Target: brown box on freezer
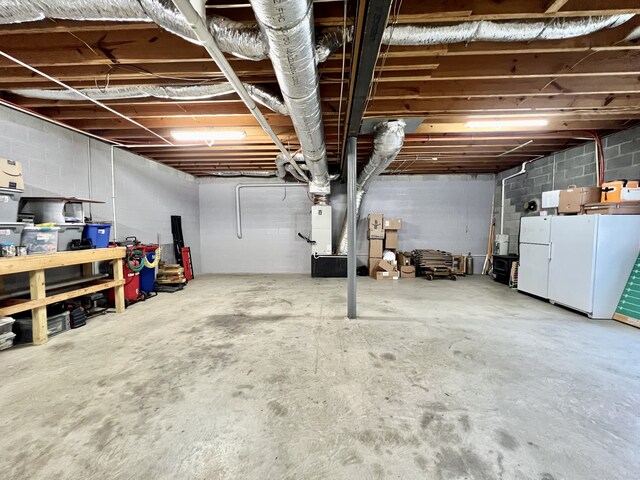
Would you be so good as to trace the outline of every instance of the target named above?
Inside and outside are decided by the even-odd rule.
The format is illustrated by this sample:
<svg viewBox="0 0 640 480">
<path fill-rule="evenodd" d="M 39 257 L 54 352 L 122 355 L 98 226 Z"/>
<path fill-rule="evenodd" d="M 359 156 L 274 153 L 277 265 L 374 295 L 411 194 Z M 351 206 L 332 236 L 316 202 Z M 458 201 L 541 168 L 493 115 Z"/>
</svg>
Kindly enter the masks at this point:
<svg viewBox="0 0 640 480">
<path fill-rule="evenodd" d="M 598 187 L 580 187 L 570 186 L 568 189 L 560 191 L 558 213 L 581 213 L 585 204 L 592 203 L 596 203 L 600 201 L 601 189 Z"/>
<path fill-rule="evenodd" d="M 640 201 L 635 202 L 603 203 L 588 204 L 584 208 L 586 214 L 589 215 L 596 214 L 619 215 L 640 215 Z"/>
</svg>

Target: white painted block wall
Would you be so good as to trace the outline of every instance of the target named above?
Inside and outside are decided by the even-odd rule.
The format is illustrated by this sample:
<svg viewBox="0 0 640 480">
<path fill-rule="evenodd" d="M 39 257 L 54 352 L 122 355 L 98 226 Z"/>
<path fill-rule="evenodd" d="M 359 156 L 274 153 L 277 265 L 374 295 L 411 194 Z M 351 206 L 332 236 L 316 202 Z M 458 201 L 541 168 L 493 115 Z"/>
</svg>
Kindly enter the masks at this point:
<svg viewBox="0 0 640 480">
<path fill-rule="evenodd" d="M 110 145 L 5 107 L 0 107 L 0 156 L 22 162 L 25 181 L 25 196 L 72 196 L 103 200 L 106 204 L 90 206 L 94 220 L 113 220 L 110 154 Z M 200 250 L 198 184 L 194 177 L 128 152 L 115 149 L 115 168 L 117 240 L 133 235 L 147 243 L 155 243 L 159 237 L 161 243 L 172 244 L 170 215 L 181 215 L 186 244 L 191 245 L 195 270 L 199 272 L 199 254 Z"/>
<path fill-rule="evenodd" d="M 275 179 L 202 179 L 200 186 L 200 220 L 202 252 L 202 272 L 210 273 L 310 273 L 310 247 L 296 234 L 310 235 L 310 203 L 304 188 L 294 187 L 285 189 L 242 189 L 242 213 L 243 239 L 237 239 L 235 217 L 235 188 L 238 183 L 282 182 Z M 427 175 L 423 176 L 383 176 L 375 181 L 363 203 L 358 230 L 358 249 L 359 263 L 365 264 L 368 256 L 368 242 L 366 236 L 366 218 L 369 213 L 381 213 L 402 218 L 403 228 L 399 235 L 400 249 L 435 248 L 460 253 L 471 252 L 476 255 L 475 269 L 479 271 L 487 247 L 492 198 L 495 179 L 493 175 L 450 175 L 440 176 Z M 346 204 L 345 185 L 334 184 L 332 197 L 334 233 L 337 238 Z"/>
<path fill-rule="evenodd" d="M 185 240 L 192 248 L 196 272 L 213 273 L 308 273 L 310 269 L 310 247 L 298 234 L 310 235 L 310 202 L 304 188 L 270 189 L 243 189 L 243 239 L 237 239 L 235 217 L 235 186 L 239 183 L 264 183 L 265 179 L 207 179 L 199 182 L 193 177 L 127 152 L 116 150 L 115 161 L 116 208 L 118 240 L 133 235 L 145 242 L 171 243 L 170 215 L 182 215 Z M 401 217 L 404 225 L 400 237 L 400 249 L 437 248 L 459 253 L 471 252 L 477 255 L 477 270 L 486 249 L 491 200 L 495 180 L 493 175 L 470 176 L 466 175 L 428 176 L 383 176 L 374 182 L 363 204 L 359 226 L 358 253 L 361 265 L 367 261 L 366 217 L 370 212 Z M 107 203 L 90 207 L 95 219 L 112 220 L 110 147 L 106 144 L 10 109 L 0 107 L 0 156 L 22 161 L 26 183 L 26 195 L 59 195 L 95 198 Z M 334 234 L 337 238 L 345 207 L 345 185 L 334 184 L 332 198 Z"/>
</svg>

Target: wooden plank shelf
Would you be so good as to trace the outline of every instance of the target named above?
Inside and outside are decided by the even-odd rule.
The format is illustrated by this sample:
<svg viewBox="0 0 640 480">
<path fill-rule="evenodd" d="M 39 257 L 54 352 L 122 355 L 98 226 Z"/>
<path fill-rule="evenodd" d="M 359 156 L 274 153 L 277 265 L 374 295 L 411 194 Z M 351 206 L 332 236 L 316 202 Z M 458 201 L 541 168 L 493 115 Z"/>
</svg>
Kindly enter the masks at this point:
<svg viewBox="0 0 640 480">
<path fill-rule="evenodd" d="M 120 313 L 125 310 L 124 291 L 123 263 L 126 250 L 123 246 L 114 248 L 107 248 L 16 257 L 0 258 L 0 276 L 28 272 L 30 283 L 30 299 L 18 299 L 6 300 L 0 303 L 0 316 L 6 316 L 28 310 L 32 310 L 33 343 L 37 345 L 46 342 L 48 338 L 47 329 L 47 305 L 113 288 L 115 292 L 116 312 Z M 81 288 L 57 294 L 47 296 L 44 271 L 48 269 L 78 265 L 83 265 L 83 270 L 88 271 L 87 266 L 100 261 L 111 261 L 113 266 L 114 278 L 101 280 L 87 280 L 87 285 Z"/>
<path fill-rule="evenodd" d="M 41 254 L 25 256 L 0 258 L 0 276 L 3 275 L 62 267 L 124 258 L 126 248 L 122 247 L 104 248 L 46 254 Z"/>
</svg>

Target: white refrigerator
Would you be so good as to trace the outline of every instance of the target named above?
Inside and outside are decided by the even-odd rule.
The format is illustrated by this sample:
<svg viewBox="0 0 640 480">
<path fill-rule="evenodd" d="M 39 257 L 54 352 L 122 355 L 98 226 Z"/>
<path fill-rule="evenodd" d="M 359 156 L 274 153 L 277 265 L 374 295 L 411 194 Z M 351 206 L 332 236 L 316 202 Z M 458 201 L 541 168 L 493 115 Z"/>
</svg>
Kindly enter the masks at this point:
<svg viewBox="0 0 640 480">
<path fill-rule="evenodd" d="M 548 281 L 550 254 L 551 221 L 553 217 L 547 216 L 536 216 L 534 217 L 522 217 L 520 231 L 520 245 L 518 275 L 518 290 L 547 299 L 548 295 Z"/>
<path fill-rule="evenodd" d="M 521 223 L 520 265 L 518 273 L 518 289 L 548 299 L 553 303 L 560 304 L 585 313 L 593 318 L 611 319 L 640 249 L 640 216 L 628 215 L 576 215 L 545 217 L 523 217 Z M 544 253 L 546 249 L 546 262 Z"/>
</svg>

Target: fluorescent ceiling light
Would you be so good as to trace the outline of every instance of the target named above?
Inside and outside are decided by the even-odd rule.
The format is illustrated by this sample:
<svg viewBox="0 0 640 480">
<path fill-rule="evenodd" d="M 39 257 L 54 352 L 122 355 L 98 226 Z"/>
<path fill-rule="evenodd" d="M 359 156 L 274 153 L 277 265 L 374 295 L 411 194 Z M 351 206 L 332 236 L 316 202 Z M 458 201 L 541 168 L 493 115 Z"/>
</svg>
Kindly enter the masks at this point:
<svg viewBox="0 0 640 480">
<path fill-rule="evenodd" d="M 184 141 L 193 142 L 202 141 L 208 144 L 212 144 L 217 141 L 234 140 L 242 140 L 247 134 L 243 131 L 223 131 L 201 130 L 175 130 L 170 133 L 174 139 L 178 141 Z"/>
<path fill-rule="evenodd" d="M 466 128 L 477 129 L 485 128 L 492 129 L 500 129 L 522 127 L 543 127 L 548 125 L 548 119 L 536 119 L 506 120 L 490 119 L 488 120 L 470 120 L 465 125 Z"/>
</svg>

